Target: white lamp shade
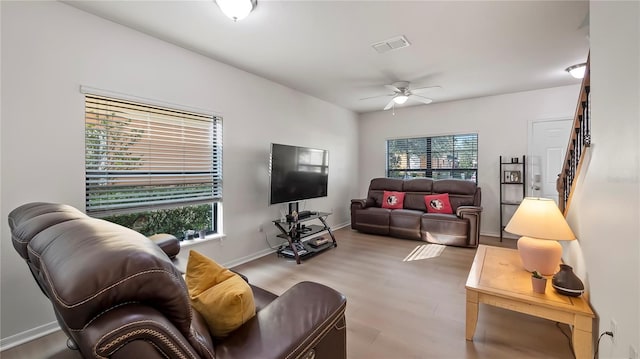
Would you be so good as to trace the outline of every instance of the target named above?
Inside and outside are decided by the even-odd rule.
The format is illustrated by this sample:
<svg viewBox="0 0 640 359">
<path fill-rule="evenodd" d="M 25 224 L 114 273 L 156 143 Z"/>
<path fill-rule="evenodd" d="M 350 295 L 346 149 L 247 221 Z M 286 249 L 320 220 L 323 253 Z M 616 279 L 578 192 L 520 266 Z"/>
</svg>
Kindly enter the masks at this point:
<svg viewBox="0 0 640 359">
<path fill-rule="evenodd" d="M 521 203 L 505 228 L 505 231 L 519 235 L 538 239 L 553 240 L 574 240 L 575 236 L 556 204 L 552 199 L 527 197 Z"/>
<path fill-rule="evenodd" d="M 397 104 L 403 104 L 408 100 L 408 96 L 404 95 L 398 95 L 392 99 Z"/>
<path fill-rule="evenodd" d="M 241 20 L 248 16 L 254 7 L 254 2 L 251 0 L 216 0 L 217 4 L 225 15 L 235 21 Z"/>
</svg>

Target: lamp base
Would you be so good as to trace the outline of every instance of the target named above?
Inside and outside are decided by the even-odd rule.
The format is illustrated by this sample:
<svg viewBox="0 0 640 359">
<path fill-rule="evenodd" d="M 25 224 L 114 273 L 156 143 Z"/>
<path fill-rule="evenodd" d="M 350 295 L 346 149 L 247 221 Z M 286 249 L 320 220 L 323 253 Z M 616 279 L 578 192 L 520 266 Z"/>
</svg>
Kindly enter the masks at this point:
<svg viewBox="0 0 640 359">
<path fill-rule="evenodd" d="M 537 271 L 543 275 L 553 275 L 558 267 L 562 254 L 562 247 L 557 241 L 551 240 L 544 240 L 523 236 L 517 242 L 518 251 L 525 269 L 530 272 Z"/>
</svg>

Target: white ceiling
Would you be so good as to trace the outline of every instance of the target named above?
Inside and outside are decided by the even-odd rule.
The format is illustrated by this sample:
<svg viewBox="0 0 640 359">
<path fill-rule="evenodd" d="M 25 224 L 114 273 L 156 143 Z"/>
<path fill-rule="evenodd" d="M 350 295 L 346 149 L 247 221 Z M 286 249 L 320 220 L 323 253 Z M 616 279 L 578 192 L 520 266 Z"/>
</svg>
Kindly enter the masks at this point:
<svg viewBox="0 0 640 359">
<path fill-rule="evenodd" d="M 413 88 L 436 85 L 442 87 L 421 94 L 439 102 L 580 83 L 565 72 L 564 68 L 586 60 L 588 52 L 588 1 L 297 1 L 258 0 L 258 6 L 245 20 L 235 23 L 224 16 L 213 1 L 67 1 L 69 5 L 111 20 L 238 68 L 357 112 L 377 111 L 384 107 L 390 97 L 365 100 L 360 98 L 391 93 L 382 86 L 400 80 L 411 81 Z M 382 54 L 376 53 L 371 44 L 404 34 L 412 46 Z M 404 106 L 422 105 L 411 98 Z"/>
</svg>

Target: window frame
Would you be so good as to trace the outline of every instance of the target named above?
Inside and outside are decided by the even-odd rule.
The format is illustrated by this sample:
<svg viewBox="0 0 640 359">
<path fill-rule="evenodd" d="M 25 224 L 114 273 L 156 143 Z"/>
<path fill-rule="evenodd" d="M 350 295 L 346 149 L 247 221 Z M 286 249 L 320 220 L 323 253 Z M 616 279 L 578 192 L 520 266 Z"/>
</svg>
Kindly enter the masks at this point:
<svg viewBox="0 0 640 359">
<path fill-rule="evenodd" d="M 123 214 L 130 214 L 204 204 L 210 204 L 212 209 L 209 233 L 222 236 L 222 118 L 211 111 L 206 111 L 93 89 L 81 86 L 81 91 L 84 95 L 85 113 L 85 207 L 87 214 L 98 218 Z M 149 124 L 142 132 L 146 139 L 131 151 L 142 152 L 147 157 L 140 161 L 143 155 L 133 161 L 126 157 L 132 152 L 126 151 L 124 158 L 121 153 L 113 152 L 113 137 L 129 135 L 136 127 L 145 122 Z M 116 109 L 123 110 L 115 115 L 99 117 L 95 107 L 90 109 L 90 103 L 97 99 L 108 103 L 112 101 Z M 104 189 L 115 206 L 96 206 L 96 187 L 108 182 Z M 116 162 L 138 161 L 137 168 L 118 168 L 113 158 L 119 158 Z M 108 124 L 114 119 L 125 124 L 110 133 Z M 179 149 L 174 151 L 171 147 L 157 144 L 166 140 L 175 142 Z M 138 185 L 136 177 L 146 174 L 149 182 L 142 181 Z M 96 179 L 101 171 L 105 181 L 96 185 Z M 131 106 L 138 112 L 131 113 L 119 106 Z M 184 135 L 189 131 L 195 132 L 198 140 Z M 150 110 L 146 118 L 140 116 L 145 108 Z M 90 137 L 96 133 L 100 133 L 108 140 L 102 141 L 99 136 Z M 119 204 L 117 197 L 129 197 Z M 101 147 L 103 152 L 96 154 L 95 147 Z M 132 195 L 122 195 L 125 190 Z M 166 127 L 159 130 L 153 126 Z M 96 132 L 96 128 L 105 125 Z M 152 150 L 154 146 L 161 150 Z M 146 197 L 141 193 L 150 193 Z"/>
<path fill-rule="evenodd" d="M 386 164 L 385 172 L 387 177 L 392 178 L 445 178 L 469 180 L 478 183 L 478 160 L 479 154 L 478 137 L 478 133 L 461 133 L 459 134 L 439 135 L 427 136 L 394 138 L 385 140 L 385 166 Z M 433 147 L 435 139 L 450 139 L 451 143 L 451 151 L 442 151 L 434 152 Z M 456 162 L 459 162 L 459 153 L 470 152 L 476 154 L 471 156 L 471 161 L 476 166 L 468 166 L 460 167 L 456 166 Z M 434 153 L 439 153 L 451 159 L 452 166 L 446 167 L 434 166 Z M 464 148 L 456 150 L 456 141 L 468 141 L 467 137 L 472 137 L 472 144 L 470 148 Z M 391 163 L 392 153 L 396 155 L 397 161 L 404 162 L 404 168 L 393 168 Z M 407 141 L 404 154 L 397 151 L 392 151 L 391 147 L 398 148 L 399 141 Z M 412 155 L 416 155 L 420 164 L 418 168 L 411 168 Z M 424 141 L 424 149 L 416 150 L 415 143 L 412 152 L 410 142 L 418 143 Z M 449 172 L 449 176 L 442 177 L 438 176 L 434 177 L 434 173 Z M 472 172 L 474 173 L 468 178 L 462 178 L 462 175 L 457 176 L 454 174 L 462 174 Z M 424 160 L 420 156 L 424 156 Z"/>
</svg>

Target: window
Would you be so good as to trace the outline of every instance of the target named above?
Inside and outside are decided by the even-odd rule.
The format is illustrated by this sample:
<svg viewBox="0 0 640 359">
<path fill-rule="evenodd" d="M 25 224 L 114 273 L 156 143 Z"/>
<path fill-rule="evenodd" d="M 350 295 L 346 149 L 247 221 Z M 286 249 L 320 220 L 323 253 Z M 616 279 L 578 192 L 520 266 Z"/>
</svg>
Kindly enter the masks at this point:
<svg viewBox="0 0 640 359">
<path fill-rule="evenodd" d="M 478 145 L 477 134 L 457 135 L 411 138 L 387 140 L 387 177 L 403 178 L 422 177 L 428 177 L 436 179 L 451 178 L 462 179 L 477 182 Z"/>
<path fill-rule="evenodd" d="M 183 233 L 188 230 L 218 232 L 219 207 L 222 201 L 222 119 L 215 116 L 184 111 L 94 95 L 86 94 L 85 107 L 86 212 L 90 215 L 106 219 L 134 229 L 146 235 L 164 232 L 183 238 Z"/>
</svg>

